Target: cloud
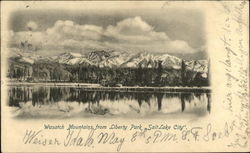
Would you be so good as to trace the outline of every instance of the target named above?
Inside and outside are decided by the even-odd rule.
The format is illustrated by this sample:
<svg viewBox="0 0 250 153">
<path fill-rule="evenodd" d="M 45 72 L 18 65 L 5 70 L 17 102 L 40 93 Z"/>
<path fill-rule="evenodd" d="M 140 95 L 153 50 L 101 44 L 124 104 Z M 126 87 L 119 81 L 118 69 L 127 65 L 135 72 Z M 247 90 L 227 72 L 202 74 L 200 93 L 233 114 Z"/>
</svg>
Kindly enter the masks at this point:
<svg viewBox="0 0 250 153">
<path fill-rule="evenodd" d="M 142 51 L 172 53 L 193 53 L 198 50 L 191 48 L 188 43 L 184 41 L 180 40 L 172 40 L 163 32 L 155 31 L 153 27 L 143 20 L 141 17 L 137 16 L 138 17 L 128 18 L 123 20 L 119 22 L 115 25 L 110 25 L 105 28 L 100 26 L 92 25 L 80 25 L 68 20 L 64 21 L 60 20 L 56 21 L 55 24 L 44 31 L 33 31 L 38 28 L 36 23 L 31 21 L 27 23 L 27 27 L 32 30 L 27 31 L 15 32 L 11 31 L 11 45 L 15 46 L 20 47 L 22 42 L 27 42 L 28 44 L 32 44 L 32 46 L 37 46 L 42 51 L 60 50 L 61 51 L 84 51 L 92 49 L 112 49 L 128 51 Z"/>
<path fill-rule="evenodd" d="M 141 19 L 141 17 L 136 17 L 134 18 L 130 18 L 123 20 L 119 22 L 118 22 L 116 26 L 111 26 L 111 24 L 108 28 L 108 31 L 116 31 L 118 33 L 125 35 L 143 35 L 148 32 L 151 32 L 153 29 L 153 27 L 152 27 Z"/>
<path fill-rule="evenodd" d="M 187 42 L 179 40 L 176 40 L 172 41 L 168 41 L 170 42 L 166 44 L 166 48 L 167 47 L 171 50 L 173 51 L 171 52 L 177 52 L 179 53 L 184 52 L 185 54 L 185 50 L 187 52 L 195 52 L 195 50 L 189 46 Z"/>
<path fill-rule="evenodd" d="M 113 25 L 108 26 L 106 31 L 105 35 L 109 37 L 114 37 L 112 38 L 116 39 L 121 42 L 125 41 L 131 43 L 147 43 L 151 41 L 162 41 L 169 40 L 166 34 L 162 32 L 155 32 L 152 26 L 151 26 L 147 23 L 140 18 L 142 17 L 136 17 L 132 18 L 129 18 L 118 22 L 116 26 L 111 26 Z"/>
<path fill-rule="evenodd" d="M 71 21 L 62 21 L 60 20 L 56 22 L 52 28 L 48 28 L 46 31 L 46 35 L 47 34 L 55 39 L 59 39 L 57 40 L 64 39 L 72 39 L 80 41 L 87 40 L 99 40 L 101 37 L 102 32 L 103 34 L 103 28 L 98 26 L 92 25 L 78 25 Z"/>
<path fill-rule="evenodd" d="M 38 26 L 34 21 L 29 21 L 26 26 L 30 32 L 31 31 L 35 30 L 39 27 Z"/>
</svg>

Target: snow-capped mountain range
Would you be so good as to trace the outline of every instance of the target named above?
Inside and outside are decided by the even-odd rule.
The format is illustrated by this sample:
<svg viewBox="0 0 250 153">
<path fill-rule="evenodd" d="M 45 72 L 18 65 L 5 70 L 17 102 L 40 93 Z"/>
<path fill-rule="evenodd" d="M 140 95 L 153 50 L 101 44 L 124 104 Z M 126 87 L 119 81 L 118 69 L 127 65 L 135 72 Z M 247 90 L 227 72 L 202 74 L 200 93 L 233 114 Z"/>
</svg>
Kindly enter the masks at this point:
<svg viewBox="0 0 250 153">
<path fill-rule="evenodd" d="M 10 58 L 15 58 L 19 62 L 32 64 L 39 60 L 43 60 L 57 62 L 62 64 L 73 65 L 77 65 L 81 64 L 88 65 L 95 65 L 101 67 L 128 67 L 132 68 L 141 67 L 155 68 L 158 67 L 160 61 L 163 68 L 181 69 L 182 59 L 168 54 L 155 54 L 143 52 L 144 53 L 129 53 L 125 52 L 107 51 L 102 50 L 100 51 L 92 51 L 85 54 L 69 52 L 66 52 L 56 56 L 46 57 L 36 55 L 30 52 L 31 53 L 16 51 L 10 55 Z M 206 73 L 208 72 L 208 60 L 191 60 L 189 61 L 184 61 L 187 69 L 192 70 L 197 72 Z"/>
</svg>

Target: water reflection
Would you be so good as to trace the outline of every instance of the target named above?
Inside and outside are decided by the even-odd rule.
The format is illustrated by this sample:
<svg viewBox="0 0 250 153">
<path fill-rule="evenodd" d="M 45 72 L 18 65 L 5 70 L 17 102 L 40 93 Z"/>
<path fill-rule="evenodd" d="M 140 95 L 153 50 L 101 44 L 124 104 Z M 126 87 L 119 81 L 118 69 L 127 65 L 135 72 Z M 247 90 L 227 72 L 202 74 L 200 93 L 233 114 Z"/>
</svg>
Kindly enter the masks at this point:
<svg viewBox="0 0 250 153">
<path fill-rule="evenodd" d="M 130 113 L 134 114 L 140 114 L 140 116 L 145 116 L 156 113 L 168 114 L 169 113 L 189 113 L 197 115 L 200 115 L 210 111 L 211 107 L 210 102 L 210 94 L 206 93 L 178 93 L 174 92 L 170 93 L 152 92 L 125 92 L 103 91 L 89 91 L 82 89 L 78 88 L 64 87 L 10 87 L 8 94 L 9 101 L 9 106 L 19 108 L 22 112 L 28 114 L 32 112 L 34 117 L 35 116 L 42 113 L 37 113 L 40 111 L 45 111 L 56 114 L 56 112 L 65 112 L 70 113 L 75 112 L 76 108 L 79 111 L 76 113 L 82 112 L 99 115 L 111 114 L 112 115 L 125 115 Z M 44 115 L 46 116 L 46 112 Z"/>
</svg>

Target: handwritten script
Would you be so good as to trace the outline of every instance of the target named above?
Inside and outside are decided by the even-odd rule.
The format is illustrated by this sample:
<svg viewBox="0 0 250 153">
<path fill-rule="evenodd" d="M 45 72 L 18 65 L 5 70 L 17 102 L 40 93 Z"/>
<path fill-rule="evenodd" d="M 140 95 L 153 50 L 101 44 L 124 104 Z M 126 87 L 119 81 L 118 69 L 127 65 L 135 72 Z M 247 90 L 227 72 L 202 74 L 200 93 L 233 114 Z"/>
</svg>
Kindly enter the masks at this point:
<svg viewBox="0 0 250 153">
<path fill-rule="evenodd" d="M 237 129 L 234 133 L 234 137 L 227 147 L 238 148 L 236 147 L 244 148 L 248 147 L 250 138 L 249 117 L 249 85 L 249 64 L 249 54 L 248 56 L 249 51 L 247 45 L 247 38 L 245 34 L 248 28 L 246 21 L 243 16 L 245 9 L 246 11 L 247 3 L 246 1 L 241 1 L 236 5 L 232 7 L 228 5 L 223 4 L 224 10 L 226 15 L 222 29 L 223 30 L 223 34 L 220 39 L 224 46 L 224 50 L 226 54 L 225 60 L 220 61 L 224 66 L 226 71 L 225 74 L 227 79 L 226 82 L 226 96 L 223 101 L 226 110 L 230 111 L 234 120 L 234 124 Z"/>
<path fill-rule="evenodd" d="M 33 130 L 27 129 L 23 135 L 22 141 L 24 145 L 38 145 L 43 147 L 50 146 L 75 147 L 94 148 L 102 144 L 109 145 L 114 148 L 116 152 L 122 151 L 124 145 L 130 145 L 134 143 L 155 144 L 167 144 L 189 142 L 210 142 L 222 139 L 228 138 L 233 132 L 236 128 L 235 121 L 230 123 L 226 122 L 223 128 L 219 130 L 218 129 L 214 129 L 213 124 L 209 123 L 204 127 L 195 126 L 197 127 L 188 127 L 185 125 L 149 125 L 146 127 L 139 125 L 131 125 L 126 129 L 129 134 L 123 135 L 121 131 L 119 131 L 124 129 L 119 127 L 126 127 L 128 125 L 112 125 L 105 130 L 99 128 L 101 125 L 97 125 L 89 129 L 86 129 L 82 126 L 78 126 L 78 129 L 72 129 L 72 125 L 68 125 L 68 129 L 63 125 L 58 126 L 50 126 L 51 128 L 48 130 L 48 125 L 44 125 L 44 129 L 37 130 Z M 55 137 L 55 132 L 60 132 L 60 137 Z M 56 127 L 56 129 L 52 130 L 52 127 Z M 58 128 L 63 127 L 62 129 Z"/>
</svg>

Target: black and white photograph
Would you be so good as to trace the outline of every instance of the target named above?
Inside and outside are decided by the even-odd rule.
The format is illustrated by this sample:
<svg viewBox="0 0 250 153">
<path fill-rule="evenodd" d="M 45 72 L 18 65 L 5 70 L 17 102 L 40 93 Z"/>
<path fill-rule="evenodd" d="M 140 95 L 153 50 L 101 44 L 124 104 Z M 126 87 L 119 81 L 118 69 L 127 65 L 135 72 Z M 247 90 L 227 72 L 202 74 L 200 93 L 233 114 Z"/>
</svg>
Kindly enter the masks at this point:
<svg viewBox="0 0 250 153">
<path fill-rule="evenodd" d="M 60 118 L 83 117 L 125 117 L 134 118 L 138 117 L 175 118 L 190 117 L 190 119 L 207 115 L 211 110 L 209 74 L 209 59 L 206 49 L 206 36 L 204 30 L 204 17 L 202 11 L 194 9 L 190 10 L 175 9 L 171 10 L 129 10 L 124 9 L 100 12 L 96 9 L 84 11 L 64 11 L 56 10 L 27 10 L 12 12 L 9 24 L 10 39 L 8 43 L 9 51 L 7 79 L 9 79 L 8 104 L 17 118 Z"/>
</svg>

